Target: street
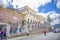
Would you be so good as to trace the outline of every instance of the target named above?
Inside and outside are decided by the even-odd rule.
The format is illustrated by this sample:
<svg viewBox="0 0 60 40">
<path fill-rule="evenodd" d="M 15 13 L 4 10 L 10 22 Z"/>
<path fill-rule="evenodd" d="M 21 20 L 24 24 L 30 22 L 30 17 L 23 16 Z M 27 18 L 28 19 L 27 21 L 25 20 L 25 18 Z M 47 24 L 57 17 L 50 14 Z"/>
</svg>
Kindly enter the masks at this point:
<svg viewBox="0 0 60 40">
<path fill-rule="evenodd" d="M 47 33 L 47 35 L 45 36 L 41 34 L 29 36 L 26 36 L 22 38 L 18 38 L 10 39 L 11 40 L 60 40 L 60 33 L 54 33 L 50 32 L 52 33 Z"/>
</svg>

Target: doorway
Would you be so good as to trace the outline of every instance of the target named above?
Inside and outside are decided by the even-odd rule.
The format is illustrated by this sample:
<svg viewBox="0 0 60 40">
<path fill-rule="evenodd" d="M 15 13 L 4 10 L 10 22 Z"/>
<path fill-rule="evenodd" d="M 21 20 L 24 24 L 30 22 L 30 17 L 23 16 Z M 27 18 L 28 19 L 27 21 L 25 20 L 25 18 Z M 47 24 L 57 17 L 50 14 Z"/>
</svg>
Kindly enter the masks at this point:
<svg viewBox="0 0 60 40">
<path fill-rule="evenodd" d="M 0 24 L 0 30 L 1 32 L 3 28 L 4 29 L 6 30 L 6 24 Z"/>
</svg>

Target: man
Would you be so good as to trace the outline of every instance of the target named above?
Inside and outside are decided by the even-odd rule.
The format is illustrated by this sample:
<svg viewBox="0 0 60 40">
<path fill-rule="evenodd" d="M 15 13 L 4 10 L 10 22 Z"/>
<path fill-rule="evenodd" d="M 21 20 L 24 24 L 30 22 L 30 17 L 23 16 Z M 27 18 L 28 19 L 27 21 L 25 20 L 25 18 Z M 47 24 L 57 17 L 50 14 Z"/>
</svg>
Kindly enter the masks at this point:
<svg viewBox="0 0 60 40">
<path fill-rule="evenodd" d="M 0 40 L 2 40 L 2 28 L 0 26 Z"/>
<path fill-rule="evenodd" d="M 4 39 L 6 39 L 6 29 L 2 29 L 3 34 L 2 32 L 3 38 Z"/>
<path fill-rule="evenodd" d="M 26 33 L 27 37 L 29 34 L 29 32 L 27 30 Z"/>
<path fill-rule="evenodd" d="M 1 29 L 0 34 L 0 40 L 3 40 L 3 33 Z"/>
<path fill-rule="evenodd" d="M 2 34 L 1 36 L 2 31 L 0 29 L 0 40 L 2 40 Z"/>
</svg>

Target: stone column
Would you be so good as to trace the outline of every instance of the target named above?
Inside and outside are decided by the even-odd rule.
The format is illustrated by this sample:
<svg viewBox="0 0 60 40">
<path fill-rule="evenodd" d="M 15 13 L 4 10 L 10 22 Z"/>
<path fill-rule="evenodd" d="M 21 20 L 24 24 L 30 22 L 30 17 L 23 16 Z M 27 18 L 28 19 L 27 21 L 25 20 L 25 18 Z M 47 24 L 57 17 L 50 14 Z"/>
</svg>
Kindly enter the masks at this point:
<svg viewBox="0 0 60 40">
<path fill-rule="evenodd" d="M 35 28 L 35 23 L 34 25 L 34 30 Z"/>
<path fill-rule="evenodd" d="M 10 24 L 7 24 L 7 28 L 6 26 L 7 32 L 6 33 L 8 37 L 10 34 Z"/>
</svg>

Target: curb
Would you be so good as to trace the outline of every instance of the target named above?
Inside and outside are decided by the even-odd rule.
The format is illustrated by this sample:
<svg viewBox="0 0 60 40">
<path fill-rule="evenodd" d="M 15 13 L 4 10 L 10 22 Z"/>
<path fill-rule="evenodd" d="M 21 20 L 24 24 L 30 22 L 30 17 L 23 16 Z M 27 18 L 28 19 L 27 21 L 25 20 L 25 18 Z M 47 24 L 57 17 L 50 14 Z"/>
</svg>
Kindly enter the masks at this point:
<svg viewBox="0 0 60 40">
<path fill-rule="evenodd" d="M 31 35 L 20 37 L 11 38 L 11 39 L 8 38 L 8 40 L 18 40 L 28 37 L 32 36 L 41 35 L 39 34 L 33 34 L 35 35 Z M 51 33 L 53 32 L 48 32 Z M 48 34 L 48 33 L 47 32 L 47 34 Z M 43 34 L 42 33 L 42 35 L 43 35 Z"/>
</svg>

